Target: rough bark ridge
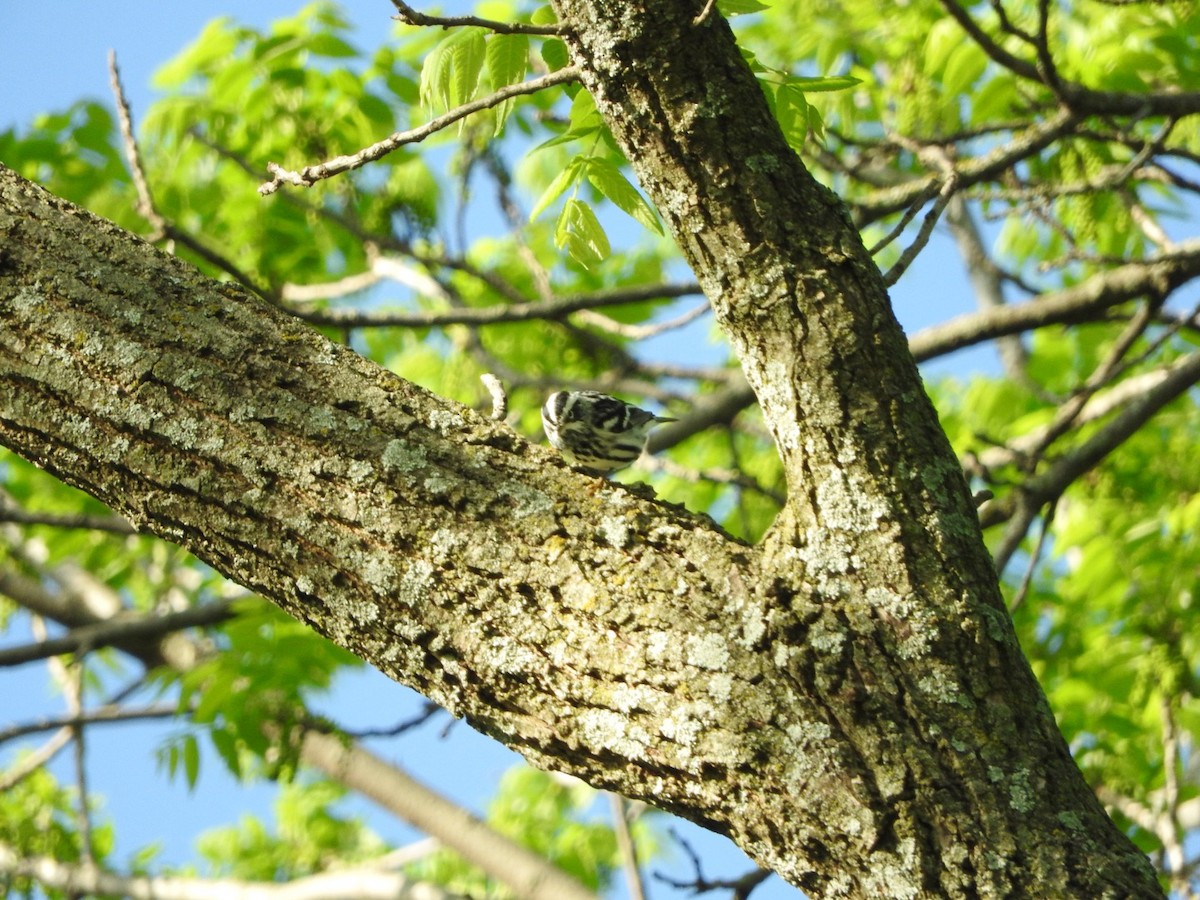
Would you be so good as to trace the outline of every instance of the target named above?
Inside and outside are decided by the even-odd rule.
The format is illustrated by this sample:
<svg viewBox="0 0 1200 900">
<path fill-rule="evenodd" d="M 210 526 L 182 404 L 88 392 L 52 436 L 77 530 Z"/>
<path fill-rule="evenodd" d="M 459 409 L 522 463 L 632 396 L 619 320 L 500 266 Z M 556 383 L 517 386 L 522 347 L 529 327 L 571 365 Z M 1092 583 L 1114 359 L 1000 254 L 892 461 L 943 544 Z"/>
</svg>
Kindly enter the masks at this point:
<svg viewBox="0 0 1200 900">
<path fill-rule="evenodd" d="M 1139 853 L 1111 826 L 1079 775 L 1011 630 L 961 472 L 924 391 L 876 268 L 838 201 L 811 177 L 785 141 L 723 18 L 677 0 L 614 4 L 599 0 L 554 0 L 582 78 L 693 268 L 737 350 L 779 449 L 789 479 L 789 503 L 765 543 L 760 589 L 770 594 L 768 636 L 780 677 L 816 688 L 815 711 L 785 706 L 774 721 L 778 743 L 764 736 L 764 765 L 802 767 L 803 802 L 777 818 L 735 820 L 734 829 L 774 867 L 781 862 L 769 848 L 776 829 L 798 829 L 792 846 L 804 847 L 816 878 L 795 867 L 796 881 L 815 893 L 891 896 L 1111 895 L 1158 892 Z M 1103 845 L 1111 855 L 1104 864 L 1093 854 Z"/>
<path fill-rule="evenodd" d="M 956 464 L 925 398 L 877 277 L 848 223 L 775 137 L 758 91 L 718 17 L 693 27 L 694 10 L 562 5 L 572 47 L 617 135 L 645 161 L 641 174 L 730 329 L 779 442 L 791 483 L 790 507 L 762 550 L 741 546 L 703 519 L 570 472 L 504 429 L 401 381 L 236 289 L 218 284 L 0 169 L 0 440 L 153 531 L 175 540 L 401 681 L 406 682 L 537 761 L 654 803 L 731 834 L 751 853 L 815 896 L 1157 896 L 1147 862 L 1112 826 L 1078 775 L 1012 637 Z"/>
</svg>

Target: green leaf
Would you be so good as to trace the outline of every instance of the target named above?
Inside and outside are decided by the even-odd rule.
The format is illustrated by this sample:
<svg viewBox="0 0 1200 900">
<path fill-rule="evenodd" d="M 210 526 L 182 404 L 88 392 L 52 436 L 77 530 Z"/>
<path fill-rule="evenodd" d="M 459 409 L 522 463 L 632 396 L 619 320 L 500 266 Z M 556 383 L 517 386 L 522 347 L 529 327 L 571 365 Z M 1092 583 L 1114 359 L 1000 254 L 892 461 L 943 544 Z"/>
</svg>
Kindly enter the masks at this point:
<svg viewBox="0 0 1200 900">
<path fill-rule="evenodd" d="M 199 745 L 194 735 L 188 733 L 183 739 L 182 752 L 185 776 L 189 789 L 193 789 L 197 782 L 199 773 L 200 761 Z"/>
<path fill-rule="evenodd" d="M 617 167 L 605 159 L 593 157 L 586 161 L 586 174 L 589 181 L 601 194 L 649 230 L 662 234 L 663 229 L 653 209 L 650 205 Z"/>
<path fill-rule="evenodd" d="M 533 153 L 557 145 L 567 143 L 600 132 L 607 127 L 595 106 L 594 99 L 588 91 L 580 90 L 575 96 L 568 117 L 568 127 L 566 131 L 540 144 L 529 152 Z"/>
<path fill-rule="evenodd" d="M 210 71 L 215 66 L 229 59 L 239 42 L 239 30 L 234 27 L 230 18 L 220 17 L 208 23 L 198 37 L 171 61 L 158 68 L 152 79 L 152 85 L 159 90 L 169 90 L 179 88 L 192 79 Z"/>
<path fill-rule="evenodd" d="M 520 82 L 525 76 L 528 67 L 529 41 L 527 35 L 513 34 L 509 35 L 497 34 L 487 40 L 486 49 L 486 67 L 491 88 L 495 89 Z M 496 134 L 501 133 L 504 125 L 516 102 L 516 98 L 511 98 L 494 108 Z"/>
<path fill-rule="evenodd" d="M 764 73 L 759 77 L 762 81 L 780 86 L 787 86 L 806 93 L 827 92 L 843 90 L 853 87 L 862 83 L 861 79 L 850 75 L 828 76 L 798 76 L 772 69 L 764 69 Z"/>
<path fill-rule="evenodd" d="M 551 72 L 557 71 L 567 66 L 569 62 L 569 54 L 565 44 L 562 40 L 555 38 L 544 41 L 541 48 L 541 56 Z"/>
<path fill-rule="evenodd" d="M 783 84 L 776 90 L 774 97 L 774 112 L 781 129 L 790 146 L 797 150 L 801 149 L 807 139 L 810 129 L 810 111 L 816 112 L 807 101 L 802 90 L 793 85 Z"/>
<path fill-rule="evenodd" d="M 307 50 L 319 56 L 333 58 L 347 58 L 356 57 L 360 54 L 357 49 L 342 39 L 328 32 L 320 32 L 312 36 L 307 43 Z"/>
<path fill-rule="evenodd" d="M 468 102 L 475 94 L 486 56 L 484 29 L 479 28 L 463 28 L 453 30 L 427 56 L 422 67 L 420 86 L 421 105 L 434 112 L 442 112 Z"/>
<path fill-rule="evenodd" d="M 768 9 L 768 5 L 757 0 L 718 0 L 717 5 L 719 11 L 722 15 L 727 17 L 758 12 Z"/>
<path fill-rule="evenodd" d="M 554 178 L 544 191 L 534 206 L 530 216 L 530 221 L 533 221 L 552 204 L 574 183 L 582 176 L 582 166 L 578 159 L 574 160 Z"/>
<path fill-rule="evenodd" d="M 529 40 L 527 35 L 519 34 L 495 34 L 486 41 L 486 65 L 492 89 L 518 83 L 524 78 L 528 68 Z"/>
<path fill-rule="evenodd" d="M 945 92 L 951 96 L 966 92 L 981 77 L 987 66 L 987 57 L 975 42 L 963 41 L 951 54 L 947 62 L 942 79 Z"/>
<path fill-rule="evenodd" d="M 608 257 L 611 249 L 606 233 L 589 205 L 575 198 L 571 198 L 565 204 L 556 226 L 555 241 L 557 246 L 568 251 L 570 256 L 586 269 Z"/>
</svg>

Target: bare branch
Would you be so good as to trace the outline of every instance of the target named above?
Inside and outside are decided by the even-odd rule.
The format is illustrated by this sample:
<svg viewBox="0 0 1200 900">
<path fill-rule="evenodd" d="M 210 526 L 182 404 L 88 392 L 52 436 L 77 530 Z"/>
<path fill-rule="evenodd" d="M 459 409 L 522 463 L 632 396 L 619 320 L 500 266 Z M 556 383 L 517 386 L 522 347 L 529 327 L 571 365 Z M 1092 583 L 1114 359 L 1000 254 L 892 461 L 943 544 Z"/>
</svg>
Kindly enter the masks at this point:
<svg viewBox="0 0 1200 900">
<path fill-rule="evenodd" d="M 178 704 L 170 703 L 134 708 L 127 708 L 114 704 L 108 704 L 104 706 L 68 715 L 41 719 L 21 725 L 13 725 L 0 730 L 0 743 L 2 743 L 32 734 L 62 728 L 71 729 L 75 727 L 100 723 L 118 723 L 175 717 L 179 712 Z"/>
<path fill-rule="evenodd" d="M 1146 295 L 1162 295 L 1187 280 L 1200 274 L 1200 240 L 1178 244 L 1175 252 L 1128 264 L 1090 277 L 1075 286 L 1044 294 L 1029 302 L 998 307 L 964 315 L 918 332 L 910 339 L 910 349 L 917 360 L 922 361 L 1000 336 L 1016 334 L 1031 328 L 1082 320 L 1112 306 Z"/>
<path fill-rule="evenodd" d="M 95 649 L 125 641 L 159 637 L 181 629 L 216 624 L 235 616 L 231 601 L 215 601 L 207 604 L 178 612 L 159 615 L 121 614 L 104 623 L 75 628 L 63 637 L 0 651 L 0 667 L 9 667 L 66 653 Z"/>
<path fill-rule="evenodd" d="M 43 525 L 59 528 L 92 530 L 107 532 L 120 535 L 133 535 L 138 533 L 134 526 L 122 517 L 114 515 L 60 514 L 44 512 L 34 512 L 6 503 L 4 497 L 0 495 L 0 522 L 8 522 L 16 524 Z"/>
<path fill-rule="evenodd" d="M 394 134 L 352 155 L 336 157 L 325 162 L 296 171 L 288 170 L 275 163 L 268 163 L 268 170 L 274 177 L 257 189 L 262 196 L 272 194 L 285 184 L 309 187 L 320 181 L 357 168 L 383 157 L 402 146 L 420 141 L 458 121 L 474 113 L 496 106 L 514 97 L 535 93 L 550 87 L 578 81 L 579 71 L 573 67 L 565 67 L 557 71 L 522 83 L 506 86 L 487 96 L 462 105 L 416 128 Z"/>
<path fill-rule="evenodd" d="M 897 261 L 884 275 L 884 283 L 889 286 L 895 284 L 927 244 L 934 228 L 943 211 L 954 195 L 958 180 L 955 173 L 951 171 L 938 192 L 937 200 L 926 215 L 915 239 L 903 252 Z"/>
<path fill-rule="evenodd" d="M 311 324 L 350 328 L 383 327 L 436 327 L 450 325 L 485 325 L 559 318 L 576 311 L 685 296 L 699 293 L 699 286 L 693 283 L 658 284 L 563 296 L 543 301 L 481 307 L 461 307 L 450 310 L 418 313 L 385 311 L 372 313 L 352 310 L 330 310 L 294 313 Z"/>
<path fill-rule="evenodd" d="M 564 33 L 560 24 L 538 25 L 523 23 L 509 23 L 486 19 L 471 15 L 461 16 L 439 16 L 420 13 L 401 0 L 391 0 L 399 14 L 393 18 L 413 26 L 430 26 L 446 28 L 467 26 L 480 27 L 501 34 L 522 34 L 552 36 Z"/>
<path fill-rule="evenodd" d="M 1039 506 L 1057 497 L 1078 478 L 1096 465 L 1133 434 L 1163 407 L 1195 385 L 1200 379 L 1200 353 L 1187 357 L 1171 369 L 1170 373 L 1077 447 L 1056 460 L 1045 472 L 1032 479 L 1011 495 L 992 502 L 980 514 L 981 524 L 986 528 L 1008 519 L 1017 511 L 1019 504 L 1026 503 L 1033 507 Z"/>
<path fill-rule="evenodd" d="M 486 373 L 480 376 L 481 381 L 490 394 L 492 401 L 492 409 L 490 417 L 494 420 L 501 421 L 506 420 L 508 408 L 508 399 L 502 381 L 492 373 Z"/>
<path fill-rule="evenodd" d="M 340 737 L 310 731 L 305 733 L 302 744 L 302 758 L 347 786 L 372 799 L 422 831 L 436 838 L 513 889 L 516 895 L 529 900 L 597 900 L 596 896 L 567 874 L 549 865 L 545 859 L 498 833 L 456 804 L 414 779 L 397 766 L 382 760 L 361 746 L 347 743 Z"/>
<path fill-rule="evenodd" d="M 216 900 L 233 897 L 243 900 L 311 900 L 318 897 L 353 897 L 369 900 L 464 900 L 461 896 L 398 874 L 371 867 L 330 871 L 284 883 L 239 881 L 234 879 L 171 877 L 151 877 L 119 874 L 84 864 L 67 864 L 48 857 L 29 856 L 0 843 L 0 873 L 33 879 L 42 885 L 77 896 L 117 895 L 138 900 Z"/>
</svg>

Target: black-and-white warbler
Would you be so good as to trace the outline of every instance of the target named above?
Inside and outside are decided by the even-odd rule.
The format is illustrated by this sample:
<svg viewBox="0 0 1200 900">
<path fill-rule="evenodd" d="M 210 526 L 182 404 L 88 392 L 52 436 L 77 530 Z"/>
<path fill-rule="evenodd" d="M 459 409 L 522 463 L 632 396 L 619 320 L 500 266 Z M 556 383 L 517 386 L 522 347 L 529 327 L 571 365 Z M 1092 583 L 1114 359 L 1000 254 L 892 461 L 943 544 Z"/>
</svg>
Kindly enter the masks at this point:
<svg viewBox="0 0 1200 900">
<path fill-rule="evenodd" d="M 650 431 L 657 423 L 676 421 L 636 407 L 610 396 L 594 391 L 560 391 L 550 395 L 542 409 L 542 422 L 548 439 L 569 464 L 604 473 L 611 472 L 629 465 L 641 455 Z"/>
</svg>

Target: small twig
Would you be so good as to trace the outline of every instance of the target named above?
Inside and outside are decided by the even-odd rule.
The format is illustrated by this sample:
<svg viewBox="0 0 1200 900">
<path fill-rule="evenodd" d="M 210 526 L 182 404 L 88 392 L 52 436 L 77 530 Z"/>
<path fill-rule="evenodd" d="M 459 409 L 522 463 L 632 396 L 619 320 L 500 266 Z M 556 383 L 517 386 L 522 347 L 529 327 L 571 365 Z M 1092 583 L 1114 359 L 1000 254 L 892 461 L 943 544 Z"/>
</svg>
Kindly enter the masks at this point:
<svg viewBox="0 0 1200 900">
<path fill-rule="evenodd" d="M 111 88 L 114 94 L 117 109 L 119 126 L 134 185 L 138 195 L 137 212 L 158 230 L 165 230 L 166 220 L 155 210 L 134 134 L 131 111 L 121 82 L 114 49 L 110 49 L 108 55 L 108 64 Z"/>
<path fill-rule="evenodd" d="M 577 68 L 570 66 L 528 81 L 506 86 L 487 96 L 457 107 L 419 127 L 394 134 L 352 155 L 336 157 L 325 162 L 296 171 L 288 170 L 275 163 L 268 163 L 268 171 L 275 177 L 259 186 L 258 191 L 263 196 L 275 193 L 284 183 L 307 188 L 320 181 L 357 168 L 379 159 L 402 146 L 420 141 L 458 121 L 474 113 L 496 106 L 514 97 L 535 93 L 550 87 L 577 81 L 580 75 Z"/>
<path fill-rule="evenodd" d="M 660 284 L 561 296 L 548 300 L 495 305 L 484 307 L 458 307 L 446 310 L 420 312 L 337 310 L 293 311 L 296 316 L 311 324 L 353 328 L 376 327 L 436 327 L 450 325 L 484 325 L 564 318 L 567 314 L 583 310 L 685 296 L 699 292 L 698 285 L 686 284 Z"/>
<path fill-rule="evenodd" d="M 715 0 L 707 0 L 706 4 L 699 14 L 693 19 L 692 24 L 696 26 L 702 25 L 710 15 L 715 7 Z"/>
<path fill-rule="evenodd" d="M 157 704 L 131 709 L 111 704 L 63 716 L 42 719 L 19 725 L 13 725 L 0 730 L 0 743 L 36 733 L 64 728 L 71 729 L 98 723 L 117 723 L 174 717 L 180 714 L 178 702 L 169 704 Z"/>
<path fill-rule="evenodd" d="M 622 323 L 602 314 L 596 313 L 590 310 L 581 310 L 577 315 L 578 320 L 585 324 L 594 326 L 612 334 L 632 340 L 644 340 L 688 325 L 711 310 L 710 303 L 706 300 L 700 304 L 674 318 L 660 322 L 638 325 Z"/>
<path fill-rule="evenodd" d="M 117 615 L 106 621 L 73 629 L 61 638 L 44 640 L 28 645 L 0 650 L 0 667 L 9 667 L 66 653 L 90 651 L 128 640 L 157 638 L 186 628 L 218 624 L 237 615 L 230 601 L 215 601 L 207 604 L 164 615 Z"/>
<path fill-rule="evenodd" d="M 958 176 L 952 171 L 947 177 L 940 190 L 933 206 L 926 215 L 916 238 L 903 252 L 897 261 L 884 276 L 885 285 L 890 286 L 896 283 L 927 243 L 941 214 L 955 194 L 958 183 Z"/>
<path fill-rule="evenodd" d="M 461 16 L 439 16 L 420 13 L 401 0 L 391 0 L 399 14 L 392 18 L 414 26 L 430 26 L 446 28 L 466 26 L 481 27 L 500 34 L 525 34 L 551 36 L 563 34 L 564 30 L 561 24 L 539 25 L 524 23 L 509 23 L 486 19 L 471 15 Z"/>
<path fill-rule="evenodd" d="M 626 814 L 626 801 L 620 794 L 609 793 L 610 807 L 619 851 L 625 875 L 628 893 L 630 900 L 645 900 L 646 894 L 635 847 Z"/>
<path fill-rule="evenodd" d="M 1027 567 L 1021 583 L 1009 606 L 1010 613 L 1016 610 L 1025 600 L 1032 585 L 1034 574 L 1047 538 L 1057 507 L 1057 497 L 1049 503 L 1046 513 L 1042 519 L 1041 526 L 1036 544 L 1031 553 Z"/>
<path fill-rule="evenodd" d="M 101 531 L 121 535 L 132 535 L 138 533 L 136 528 L 126 520 L 116 515 L 104 516 L 80 514 L 60 514 L 29 511 L 8 503 L 4 498 L 0 496 L 0 522 L 34 525 L 44 525 L 52 527 Z"/>
<path fill-rule="evenodd" d="M 132 177 L 138 196 L 136 211 L 153 227 L 153 233 L 146 238 L 152 242 L 163 240 L 173 240 L 183 245 L 214 266 L 230 275 L 241 284 L 266 298 L 270 298 L 271 294 L 267 288 L 254 282 L 249 275 L 233 263 L 192 236 L 178 228 L 157 210 L 152 198 L 134 134 L 132 116 L 120 79 L 114 51 L 110 49 L 108 59 L 111 85 L 117 107 L 119 126 Z"/>
<path fill-rule="evenodd" d="M 481 381 L 490 394 L 492 401 L 491 419 L 498 421 L 505 421 L 508 411 L 508 399 L 502 381 L 492 373 L 486 373 L 480 376 Z"/>
</svg>

